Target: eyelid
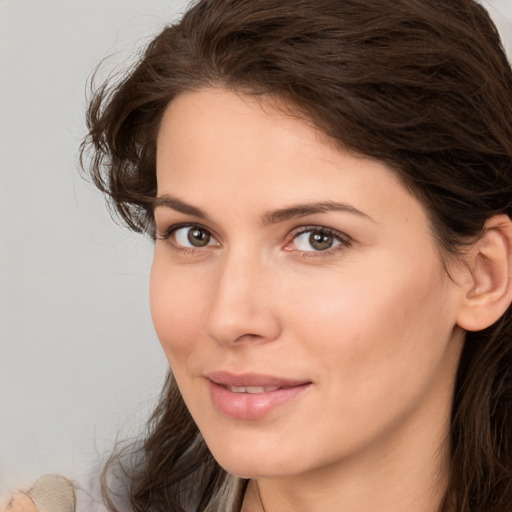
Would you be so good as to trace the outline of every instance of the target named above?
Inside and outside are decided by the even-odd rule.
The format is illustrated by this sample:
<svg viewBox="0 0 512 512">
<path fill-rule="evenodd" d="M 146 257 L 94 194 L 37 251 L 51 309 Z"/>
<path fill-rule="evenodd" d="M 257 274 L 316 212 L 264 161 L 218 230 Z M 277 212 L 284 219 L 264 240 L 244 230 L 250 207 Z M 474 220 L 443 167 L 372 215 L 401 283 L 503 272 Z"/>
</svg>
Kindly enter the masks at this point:
<svg viewBox="0 0 512 512">
<path fill-rule="evenodd" d="M 320 257 L 323 255 L 327 256 L 333 253 L 351 246 L 353 242 L 352 238 L 344 233 L 329 227 L 318 225 L 309 225 L 307 226 L 302 226 L 293 230 L 290 234 L 286 243 L 285 244 L 285 248 L 296 239 L 303 234 L 310 232 L 317 232 L 327 234 L 333 236 L 336 240 L 340 242 L 339 245 L 333 247 L 325 250 L 300 251 L 299 249 L 287 250 L 299 252 L 306 257 Z"/>
<path fill-rule="evenodd" d="M 201 251 L 208 247 L 212 247 L 211 243 L 202 247 L 189 247 L 178 245 L 173 238 L 173 234 L 180 229 L 185 228 L 191 229 L 196 228 L 206 231 L 210 234 L 211 238 L 218 243 L 214 245 L 220 245 L 218 237 L 211 229 L 197 222 L 183 222 L 181 223 L 173 224 L 167 227 L 163 230 L 157 230 L 157 234 L 156 236 L 157 240 L 170 241 L 174 249 L 181 251 Z"/>
<path fill-rule="evenodd" d="M 354 240 L 345 233 L 329 227 L 320 225 L 307 225 L 295 228 L 289 234 L 284 244 L 284 250 L 301 253 L 302 257 L 318 257 L 331 255 L 333 253 L 351 246 Z M 175 250 L 185 252 L 189 252 L 204 251 L 207 247 L 212 248 L 210 244 L 200 247 L 188 247 L 177 244 L 172 235 L 181 228 L 197 228 L 207 231 L 213 239 L 217 242 L 214 246 L 220 245 L 219 238 L 211 229 L 200 223 L 194 222 L 180 222 L 182 223 L 172 224 L 163 230 L 157 230 L 156 240 L 168 241 L 171 240 L 170 243 Z M 300 236 L 309 232 L 317 232 L 327 234 L 338 240 L 339 244 L 329 249 L 305 251 L 298 249 L 286 249 L 291 243 Z"/>
</svg>

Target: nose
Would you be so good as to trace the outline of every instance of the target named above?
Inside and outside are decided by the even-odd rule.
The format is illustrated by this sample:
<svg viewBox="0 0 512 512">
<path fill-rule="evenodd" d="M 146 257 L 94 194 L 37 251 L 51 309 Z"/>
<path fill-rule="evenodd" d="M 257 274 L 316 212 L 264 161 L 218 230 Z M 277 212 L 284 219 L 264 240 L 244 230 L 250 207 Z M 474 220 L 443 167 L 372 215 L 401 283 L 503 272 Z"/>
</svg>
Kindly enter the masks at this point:
<svg viewBox="0 0 512 512">
<path fill-rule="evenodd" d="M 263 343 L 273 341 L 279 337 L 281 330 L 279 316 L 273 300 L 276 283 L 275 274 L 276 269 L 272 269 L 270 265 L 265 266 L 264 262 L 258 262 L 253 258 L 234 255 L 223 262 L 217 278 L 217 283 L 206 320 L 206 331 L 209 337 L 220 344 L 233 346 L 251 342 Z"/>
</svg>

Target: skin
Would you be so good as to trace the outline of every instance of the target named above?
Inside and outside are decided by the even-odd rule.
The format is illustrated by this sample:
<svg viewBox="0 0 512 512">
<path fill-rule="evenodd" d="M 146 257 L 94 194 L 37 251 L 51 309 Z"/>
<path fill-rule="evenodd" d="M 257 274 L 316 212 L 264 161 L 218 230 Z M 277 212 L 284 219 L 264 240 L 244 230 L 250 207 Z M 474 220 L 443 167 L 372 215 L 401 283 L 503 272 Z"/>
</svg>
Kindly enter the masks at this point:
<svg viewBox="0 0 512 512">
<path fill-rule="evenodd" d="M 257 100 L 220 89 L 205 89 L 181 95 L 170 104 L 163 118 L 157 144 L 158 197 L 171 196 L 202 210 L 207 218 L 200 218 L 195 211 L 179 212 L 169 203 L 155 207 L 157 238 L 151 277 L 151 305 L 155 328 L 183 396 L 212 453 L 227 471 L 250 480 L 243 511 L 307 511 L 384 512 L 436 510 L 446 485 L 449 420 L 456 371 L 465 334 L 457 324 L 462 292 L 459 282 L 465 266 L 448 259 L 449 277 L 423 208 L 386 165 L 336 148 L 328 138 L 298 117 L 286 115 L 268 100 Z M 206 373 L 222 370 L 237 374 L 252 372 L 311 382 L 298 397 L 255 421 L 228 417 L 213 405 Z M 345 204 L 358 211 L 326 211 L 268 222 L 269 212 L 292 206 L 329 201 Z M 320 226 L 334 230 L 332 249 L 314 250 L 308 235 Z M 207 246 L 193 247 L 188 240 L 189 228 L 171 229 L 181 223 L 199 224 L 211 237 Z"/>
<path fill-rule="evenodd" d="M 33 501 L 26 495 L 21 493 L 15 493 L 6 507 L 0 506 L 0 511 L 11 512 L 38 512 Z"/>
</svg>

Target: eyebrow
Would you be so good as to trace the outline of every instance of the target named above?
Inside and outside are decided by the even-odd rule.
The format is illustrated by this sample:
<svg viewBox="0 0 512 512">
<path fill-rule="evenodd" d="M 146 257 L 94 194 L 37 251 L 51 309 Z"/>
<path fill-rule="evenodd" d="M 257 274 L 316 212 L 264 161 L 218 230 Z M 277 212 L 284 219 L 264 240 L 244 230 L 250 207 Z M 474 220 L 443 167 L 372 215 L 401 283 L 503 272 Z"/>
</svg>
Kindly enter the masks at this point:
<svg viewBox="0 0 512 512">
<path fill-rule="evenodd" d="M 307 203 L 299 204 L 284 208 L 268 211 L 263 214 L 261 218 L 263 224 L 273 224 L 296 218 L 299 218 L 319 213 L 338 212 L 343 212 L 351 214 L 370 220 L 374 222 L 372 218 L 365 213 L 349 204 L 331 201 L 321 201 L 319 202 Z M 181 213 L 193 216 L 203 220 L 210 220 L 210 217 L 202 210 L 175 197 L 166 194 L 155 198 L 153 204 L 153 208 L 164 207 L 172 209 Z"/>
<path fill-rule="evenodd" d="M 266 212 L 262 217 L 263 224 L 272 224 L 295 218 L 298 218 L 320 213 L 326 213 L 335 211 L 348 213 L 371 220 L 372 220 L 367 214 L 349 204 L 331 201 L 323 201 L 317 202 L 300 204 L 285 208 Z"/>
<path fill-rule="evenodd" d="M 153 201 L 153 210 L 159 207 L 164 207 L 172 209 L 181 213 L 194 216 L 204 220 L 209 220 L 208 215 L 204 211 L 197 207 L 189 204 L 175 197 L 165 194 L 167 195 L 157 196 Z"/>
</svg>

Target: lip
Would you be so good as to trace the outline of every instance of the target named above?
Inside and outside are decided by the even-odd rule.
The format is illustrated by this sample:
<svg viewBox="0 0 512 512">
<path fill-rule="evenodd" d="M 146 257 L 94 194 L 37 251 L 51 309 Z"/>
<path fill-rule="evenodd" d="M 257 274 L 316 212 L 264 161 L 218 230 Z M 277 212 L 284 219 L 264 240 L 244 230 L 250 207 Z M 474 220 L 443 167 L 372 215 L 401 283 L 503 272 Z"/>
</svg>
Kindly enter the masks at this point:
<svg viewBox="0 0 512 512">
<path fill-rule="evenodd" d="M 213 372 L 205 375 L 209 385 L 211 398 L 216 410 L 229 417 L 242 420 L 254 420 L 261 419 L 277 409 L 299 398 L 312 385 L 312 381 L 290 379 L 268 375 L 252 374 L 244 374 L 238 375 L 227 372 Z M 275 390 L 252 393 L 243 393 L 231 391 L 230 387 L 244 387 L 279 388 Z"/>
</svg>

